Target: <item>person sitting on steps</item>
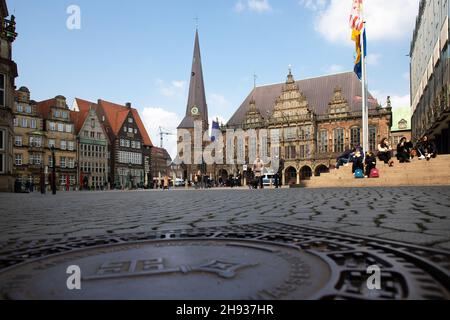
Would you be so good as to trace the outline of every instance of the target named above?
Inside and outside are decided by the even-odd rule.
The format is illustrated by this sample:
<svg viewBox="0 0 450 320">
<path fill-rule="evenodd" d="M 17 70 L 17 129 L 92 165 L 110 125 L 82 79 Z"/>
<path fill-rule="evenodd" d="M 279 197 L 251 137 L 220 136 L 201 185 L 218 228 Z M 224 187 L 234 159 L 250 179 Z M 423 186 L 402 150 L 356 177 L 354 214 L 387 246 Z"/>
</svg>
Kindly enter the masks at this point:
<svg viewBox="0 0 450 320">
<path fill-rule="evenodd" d="M 392 156 L 392 149 L 389 144 L 387 138 L 383 138 L 378 146 L 378 156 L 379 160 L 384 162 L 385 164 L 389 164 L 389 165 L 391 168 L 394 164 L 395 163 L 391 160 Z"/>
<path fill-rule="evenodd" d="M 376 168 L 376 163 L 377 161 L 375 156 L 373 152 L 369 151 L 366 155 L 365 163 L 366 165 L 366 169 L 365 174 L 366 178 L 369 177 L 370 177 L 371 173 L 372 170 Z"/>
<path fill-rule="evenodd" d="M 436 158 L 437 156 L 437 150 L 435 145 L 434 142 L 429 139 L 428 136 L 424 136 L 417 146 L 417 150 L 419 154 L 419 159 L 422 160 L 426 159 L 428 161 L 432 160 L 430 159 L 432 158 Z"/>
<path fill-rule="evenodd" d="M 352 158 L 352 162 L 353 164 L 352 169 L 352 173 L 355 174 L 356 170 L 360 169 L 360 170 L 364 171 L 364 159 L 362 156 L 361 152 L 358 150 L 357 150 Z"/>
<path fill-rule="evenodd" d="M 412 149 L 408 143 L 407 139 L 406 137 L 402 137 L 397 147 L 397 158 L 400 163 L 410 162 L 411 154 L 411 149 Z"/>
</svg>

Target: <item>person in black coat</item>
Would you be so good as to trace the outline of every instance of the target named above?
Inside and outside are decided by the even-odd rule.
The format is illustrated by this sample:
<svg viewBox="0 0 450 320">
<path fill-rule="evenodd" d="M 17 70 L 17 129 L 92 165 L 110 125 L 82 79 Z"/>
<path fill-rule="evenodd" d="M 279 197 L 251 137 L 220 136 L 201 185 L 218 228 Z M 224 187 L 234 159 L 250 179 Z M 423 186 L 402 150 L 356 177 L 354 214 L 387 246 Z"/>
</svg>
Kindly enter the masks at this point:
<svg viewBox="0 0 450 320">
<path fill-rule="evenodd" d="M 410 156 L 411 150 L 406 138 L 407 137 L 403 137 L 397 146 L 397 159 L 398 159 L 400 163 L 410 162 Z"/>
<path fill-rule="evenodd" d="M 377 160 L 374 154 L 371 151 L 367 153 L 365 161 L 366 167 L 365 175 L 366 177 L 370 177 L 370 174 L 373 169 L 377 167 L 376 166 Z"/>
<path fill-rule="evenodd" d="M 363 171 L 364 173 L 364 159 L 360 151 L 358 150 L 352 158 L 352 164 L 353 162 L 352 170 L 353 174 L 359 169 Z"/>
<path fill-rule="evenodd" d="M 420 142 L 417 147 L 417 149 L 419 153 L 419 159 L 423 160 L 424 159 L 428 160 L 429 162 L 431 158 L 436 158 L 437 154 L 437 149 L 433 141 L 432 141 L 426 136 L 424 136 Z"/>
</svg>

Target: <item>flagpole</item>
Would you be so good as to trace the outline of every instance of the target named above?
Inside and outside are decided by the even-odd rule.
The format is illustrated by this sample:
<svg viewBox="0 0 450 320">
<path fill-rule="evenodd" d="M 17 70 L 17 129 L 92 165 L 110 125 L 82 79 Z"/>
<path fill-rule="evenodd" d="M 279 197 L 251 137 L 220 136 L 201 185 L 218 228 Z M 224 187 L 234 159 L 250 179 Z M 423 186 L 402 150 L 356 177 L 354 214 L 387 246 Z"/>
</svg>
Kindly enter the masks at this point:
<svg viewBox="0 0 450 320">
<path fill-rule="evenodd" d="M 363 149 L 365 153 L 369 151 L 369 115 L 368 102 L 367 81 L 366 59 L 365 55 L 366 49 L 365 36 L 364 38 L 366 26 L 364 21 L 364 25 L 361 36 L 362 37 L 361 42 L 361 47 L 362 51 L 361 55 L 362 59 L 362 108 L 363 144 Z M 364 17 L 362 12 L 362 16 L 364 20 Z"/>
</svg>

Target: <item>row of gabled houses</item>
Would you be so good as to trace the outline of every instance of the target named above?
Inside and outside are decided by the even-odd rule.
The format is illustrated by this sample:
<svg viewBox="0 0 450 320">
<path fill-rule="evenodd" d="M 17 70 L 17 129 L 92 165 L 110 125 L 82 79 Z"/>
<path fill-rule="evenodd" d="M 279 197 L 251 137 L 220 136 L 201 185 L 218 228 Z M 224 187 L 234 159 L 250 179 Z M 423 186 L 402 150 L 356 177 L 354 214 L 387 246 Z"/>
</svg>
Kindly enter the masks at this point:
<svg viewBox="0 0 450 320">
<path fill-rule="evenodd" d="M 16 188 L 23 187 L 39 189 L 44 187 L 50 190 L 54 167 L 57 187 L 61 190 L 88 190 L 123 189 L 152 187 L 154 173 L 152 169 L 152 154 L 159 154 L 159 148 L 154 147 L 137 109 L 132 107 L 130 103 L 122 105 L 102 100 L 92 102 L 76 98 L 73 107 L 69 108 L 65 97 L 60 96 L 40 102 L 31 100 L 29 88 L 21 87 L 15 94 L 15 103 L 13 108 L 14 122 L 13 173 L 16 183 Z"/>
</svg>

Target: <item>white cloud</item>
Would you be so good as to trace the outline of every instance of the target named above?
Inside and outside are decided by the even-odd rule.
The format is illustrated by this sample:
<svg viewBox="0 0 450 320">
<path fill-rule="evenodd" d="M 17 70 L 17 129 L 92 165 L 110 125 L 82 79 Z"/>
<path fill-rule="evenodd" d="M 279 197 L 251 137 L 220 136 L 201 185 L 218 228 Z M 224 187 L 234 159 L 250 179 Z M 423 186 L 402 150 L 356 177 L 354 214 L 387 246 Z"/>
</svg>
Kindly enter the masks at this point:
<svg viewBox="0 0 450 320">
<path fill-rule="evenodd" d="M 405 95 L 393 94 L 392 93 L 388 94 L 385 93 L 377 90 L 369 90 L 372 95 L 376 98 L 383 107 L 385 107 L 387 102 L 387 97 L 390 96 L 392 108 L 403 108 L 409 106 L 410 106 L 410 96 L 409 94 Z"/>
<path fill-rule="evenodd" d="M 208 94 L 207 101 L 208 99 L 208 106 L 210 110 L 221 109 L 219 110 L 229 109 L 232 107 L 231 103 L 228 101 L 226 99 L 223 95 L 215 93 L 210 93 L 212 94 Z"/>
<path fill-rule="evenodd" d="M 185 92 L 186 86 L 186 81 L 179 81 L 175 80 L 168 84 L 164 81 L 158 78 L 155 82 L 159 89 L 160 94 L 164 96 L 165 97 L 172 98 L 176 97 L 177 98 L 183 97 Z"/>
<path fill-rule="evenodd" d="M 418 12 L 419 1 L 415 0 L 371 0 L 365 2 L 365 16 L 367 24 L 367 32 L 368 40 L 373 41 L 380 41 L 404 39 L 412 36 L 412 32 Z M 351 45 L 351 32 L 348 21 L 350 16 L 352 0 L 326 0 L 324 5 L 323 1 L 302 0 L 300 4 L 317 12 L 316 15 L 315 27 L 316 31 L 323 35 L 325 39 L 331 42 L 340 42 Z"/>
<path fill-rule="evenodd" d="M 243 2 L 244 1 L 240 1 L 236 3 L 235 7 L 235 11 L 239 13 L 245 10 L 246 6 Z"/>
<path fill-rule="evenodd" d="M 376 54 L 377 53 L 373 54 L 368 54 L 366 60 L 367 64 L 370 66 L 378 66 L 381 58 L 383 56 L 380 54 Z"/>
<path fill-rule="evenodd" d="M 315 11 L 324 9 L 327 3 L 327 0 L 300 0 L 299 3 L 309 9 Z"/>
<path fill-rule="evenodd" d="M 327 66 L 324 71 L 329 74 L 334 74 L 342 72 L 345 70 L 344 66 L 335 64 L 334 64 L 333 65 Z"/>
<path fill-rule="evenodd" d="M 176 128 L 181 121 L 180 117 L 176 114 L 157 107 L 151 107 L 147 108 L 144 108 L 142 112 L 142 119 L 147 130 L 151 138 L 154 145 L 160 147 L 160 141 L 159 128 L 161 127 L 164 131 L 170 133 L 174 135 L 164 136 L 163 139 L 163 146 L 169 153 L 173 160 L 177 153 L 177 132 Z"/>
<path fill-rule="evenodd" d="M 261 13 L 265 12 L 269 12 L 273 10 L 269 2 L 269 0 L 251 0 L 243 1 L 245 0 L 240 0 L 236 3 L 235 7 L 235 11 L 239 13 L 242 12 L 247 9 L 250 11 Z"/>
</svg>

